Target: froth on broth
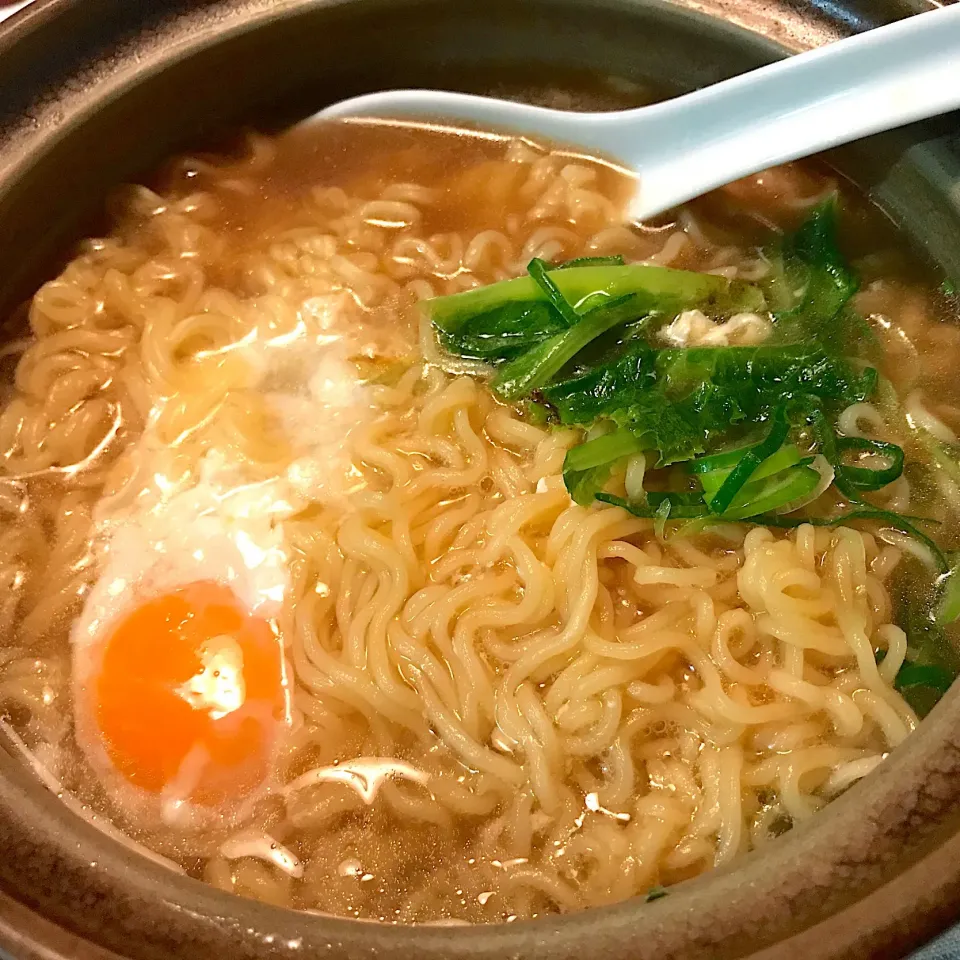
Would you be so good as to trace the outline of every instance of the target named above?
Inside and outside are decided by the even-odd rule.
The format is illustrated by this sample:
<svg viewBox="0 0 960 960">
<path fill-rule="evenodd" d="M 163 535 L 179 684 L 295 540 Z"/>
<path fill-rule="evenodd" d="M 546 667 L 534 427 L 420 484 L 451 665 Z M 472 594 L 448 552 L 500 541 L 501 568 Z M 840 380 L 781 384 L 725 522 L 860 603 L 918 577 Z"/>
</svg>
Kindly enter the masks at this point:
<svg viewBox="0 0 960 960">
<path fill-rule="evenodd" d="M 923 546 L 877 521 L 787 530 L 731 521 L 680 537 L 614 506 L 573 504 L 559 474 L 582 430 L 534 423 L 522 407 L 496 399 L 480 366 L 443 360 L 417 302 L 524 274 L 529 261 L 608 255 L 756 281 L 770 268 L 758 249 L 837 187 L 843 195 L 843 242 L 862 279 L 856 303 L 882 344 L 882 367 L 911 414 L 902 422 L 870 402 L 849 414 L 848 430 L 895 441 L 924 463 L 917 428 L 955 445 L 960 408 L 951 374 L 960 338 L 947 299 L 906 256 L 901 239 L 827 168 L 796 164 L 741 181 L 648 226 L 621 221 L 631 182 L 610 165 L 522 140 L 348 123 L 315 125 L 274 138 L 250 136 L 235 157 L 178 159 L 157 189 L 126 189 L 110 234 L 91 241 L 29 303 L 29 333 L 5 349 L 11 373 L 0 421 L 0 708 L 25 755 L 82 813 L 216 887 L 283 906 L 390 922 L 503 922 L 609 903 L 685 880 L 771 840 L 871 772 L 917 726 L 917 714 L 893 684 L 909 645 L 895 602 L 928 575 Z M 940 542 L 951 547 L 956 489 L 946 474 L 925 473 L 891 483 L 881 506 L 945 519 Z"/>
</svg>

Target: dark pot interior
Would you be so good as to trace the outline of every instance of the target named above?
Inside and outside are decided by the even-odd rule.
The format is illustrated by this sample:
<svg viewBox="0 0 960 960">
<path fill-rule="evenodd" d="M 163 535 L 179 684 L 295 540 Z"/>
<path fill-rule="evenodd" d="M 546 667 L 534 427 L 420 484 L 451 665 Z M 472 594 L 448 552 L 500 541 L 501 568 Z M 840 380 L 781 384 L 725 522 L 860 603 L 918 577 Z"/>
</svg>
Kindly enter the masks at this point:
<svg viewBox="0 0 960 960">
<path fill-rule="evenodd" d="M 686 6 L 648 0 L 208 0 L 39 0 L 0 29 L 0 308 L 5 313 L 55 270 L 72 241 L 94 225 L 108 187 L 143 175 L 164 156 L 244 123 L 274 127 L 347 95 L 390 86 L 484 86 L 502 70 L 524 69 L 575 87 L 578 75 L 609 74 L 636 80 L 659 79 L 678 89 L 693 88 L 753 67 L 783 54 L 922 9 L 926 4 L 856 0 L 827 4 L 711 0 Z M 680 885 L 653 905 L 637 901 L 566 917 L 478 929 L 397 928 L 298 914 L 232 897 L 143 861 L 71 814 L 10 754 L 0 748 L 0 941 L 17 958 L 319 957 L 344 960 L 418 956 L 424 960 L 563 960 L 567 958 L 898 957 L 952 920 L 960 900 L 960 694 L 955 689 L 882 768 L 805 826 L 735 866 Z M 830 159 L 866 188 L 906 229 L 917 246 L 952 275 L 960 274 L 960 212 L 955 184 L 960 178 L 960 124 L 955 117 L 856 144 Z"/>
</svg>

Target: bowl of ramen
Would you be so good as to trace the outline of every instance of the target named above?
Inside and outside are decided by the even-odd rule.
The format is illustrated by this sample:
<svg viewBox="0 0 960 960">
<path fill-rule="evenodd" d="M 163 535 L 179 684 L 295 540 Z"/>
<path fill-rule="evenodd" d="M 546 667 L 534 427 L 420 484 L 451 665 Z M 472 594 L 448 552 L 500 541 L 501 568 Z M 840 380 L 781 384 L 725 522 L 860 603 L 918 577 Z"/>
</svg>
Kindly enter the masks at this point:
<svg viewBox="0 0 960 960">
<path fill-rule="evenodd" d="M 639 105 L 913 11 L 905 6 L 827 14 L 780 5 L 538 2 L 458 4 L 433 0 L 205 4 L 40 0 L 0 29 L 0 245 L 4 253 L 0 493 L 0 846 L 0 943 L 18 957 L 238 957 L 609 958 L 898 956 L 949 922 L 960 895 L 958 694 L 960 403 L 954 371 L 960 352 L 956 126 L 947 118 L 743 180 L 648 223 L 626 223 L 621 212 L 635 182 L 611 157 L 450 122 L 319 121 L 311 116 L 333 99 L 390 86 L 441 86 L 587 110 Z"/>
</svg>

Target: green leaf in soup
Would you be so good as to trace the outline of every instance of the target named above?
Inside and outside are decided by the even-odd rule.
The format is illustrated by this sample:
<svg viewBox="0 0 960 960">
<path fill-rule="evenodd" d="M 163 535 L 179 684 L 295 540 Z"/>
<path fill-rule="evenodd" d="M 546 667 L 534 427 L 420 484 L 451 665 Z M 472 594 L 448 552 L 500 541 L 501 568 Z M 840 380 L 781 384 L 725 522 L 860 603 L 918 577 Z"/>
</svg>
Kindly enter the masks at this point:
<svg viewBox="0 0 960 960">
<path fill-rule="evenodd" d="M 820 474 L 811 468 L 804 462 L 762 479 L 752 480 L 743 485 L 720 516 L 728 520 L 750 519 L 760 514 L 778 509 L 811 493 L 820 482 Z"/>
<path fill-rule="evenodd" d="M 872 368 L 862 372 L 841 358 L 831 357 L 818 348 L 795 345 L 768 347 L 710 347 L 654 351 L 643 343 L 631 344 L 620 357 L 571 379 L 551 384 L 542 389 L 544 399 L 556 409 L 563 424 L 587 424 L 605 416 L 647 440 L 650 449 L 660 450 L 660 465 L 686 460 L 704 453 L 715 440 L 766 418 L 772 409 L 794 398 L 814 398 L 835 409 L 868 397 L 876 380 Z"/>
<path fill-rule="evenodd" d="M 454 332 L 438 330 L 438 339 L 442 347 L 450 353 L 463 357 L 494 363 L 510 359 L 528 351 L 562 330 L 566 326 L 549 304 L 541 301 L 526 302 L 507 302 L 473 318 L 470 323 Z"/>
<path fill-rule="evenodd" d="M 643 439 L 624 429 L 617 429 L 612 432 L 581 444 L 569 450 L 564 460 L 563 473 L 565 484 L 575 502 L 582 505 L 589 505 L 609 478 L 613 467 L 620 461 L 645 449 Z"/>
<path fill-rule="evenodd" d="M 710 347 L 654 351 L 643 343 L 635 343 L 618 358 L 567 381 L 552 384 L 543 390 L 544 398 L 555 407 L 564 423 L 586 423 L 637 403 L 639 395 L 657 389 L 662 401 L 679 404 L 684 416 L 695 419 L 706 429 L 721 429 L 746 418 L 754 418 L 770 405 L 782 403 L 792 397 L 812 395 L 828 400 L 831 405 L 847 405 L 866 398 L 872 391 L 876 376 L 871 367 L 862 372 L 843 359 L 830 357 L 818 348 L 799 345 L 748 347 Z"/>
<path fill-rule="evenodd" d="M 547 271 L 546 276 L 566 302 L 578 311 L 586 303 L 632 295 L 636 297 L 637 317 L 652 312 L 675 314 L 685 309 L 698 307 L 711 314 L 764 309 L 763 295 L 757 286 L 713 275 L 649 265 L 633 264 L 629 265 L 588 265 Z M 448 333 L 456 332 L 477 316 L 511 302 L 551 301 L 543 287 L 530 276 L 495 283 L 456 294 L 424 301 L 422 308 L 437 328 Z"/>
<path fill-rule="evenodd" d="M 859 288 L 859 280 L 848 265 L 839 248 L 838 238 L 839 198 L 835 193 L 813 209 L 800 228 L 767 253 L 771 267 L 769 276 L 762 286 L 775 320 L 775 337 L 782 342 L 814 342 L 834 352 L 858 354 L 861 341 L 872 338 L 870 327 L 847 303 Z"/>
<path fill-rule="evenodd" d="M 612 362 L 596 367 L 577 377 L 545 386 L 542 391 L 544 397 L 558 412 L 561 422 L 568 424 L 587 424 L 628 405 L 652 385 L 654 351 L 640 341 L 630 346 L 624 354 Z"/>
<path fill-rule="evenodd" d="M 830 356 L 818 347 L 796 344 L 747 347 L 700 347 L 658 351 L 655 360 L 656 378 L 670 396 L 682 396 L 704 383 L 723 389 L 726 395 L 736 397 L 744 411 L 753 416 L 759 408 L 775 403 L 783 403 L 794 397 L 813 396 L 829 401 L 831 405 L 847 405 L 867 399 L 876 385 L 876 373 L 871 367 L 861 371 L 844 359 Z"/>
<path fill-rule="evenodd" d="M 747 402 L 740 389 L 708 381 L 704 381 L 691 393 L 681 401 L 675 403 L 687 421 L 696 424 L 704 436 L 728 434 L 732 429 L 742 426 L 749 419 L 745 407 L 750 410 L 751 404 Z M 754 418 L 758 418 L 762 410 L 763 404 L 756 404 L 756 409 L 753 413 Z"/>
<path fill-rule="evenodd" d="M 935 616 L 935 620 L 938 626 L 943 627 L 953 623 L 960 619 L 960 556 L 953 554 L 950 558 L 950 568 L 947 573 L 941 575 L 937 580 L 938 600 Z"/>
<path fill-rule="evenodd" d="M 921 716 L 925 715 L 946 691 L 960 673 L 960 652 L 936 618 L 938 597 L 937 584 L 931 584 L 928 574 L 919 562 L 908 558 L 902 561 L 891 590 L 895 613 L 894 619 L 907 635 L 907 658 L 895 679 L 895 686 Z"/>
<path fill-rule="evenodd" d="M 652 377 L 654 352 L 641 343 L 631 347 L 616 361 L 596 368 L 581 376 L 545 387 L 542 392 L 544 397 L 558 412 L 561 422 L 567 424 L 588 424 L 605 416 L 644 442 L 641 449 L 659 450 L 661 465 L 689 459 L 703 451 L 703 430 L 684 416 L 684 412 L 658 389 Z"/>
<path fill-rule="evenodd" d="M 621 255 L 613 255 L 611 256 L 598 256 L 592 257 L 588 256 L 576 258 L 557 264 L 553 269 L 560 270 L 588 266 L 621 266 L 625 265 L 625 258 Z"/>
<path fill-rule="evenodd" d="M 692 492 L 648 492 L 644 501 L 632 500 L 603 492 L 597 494 L 596 499 L 607 504 L 620 507 L 638 517 L 665 521 L 673 519 L 705 519 L 711 517 L 711 513 L 701 494 Z"/>
<path fill-rule="evenodd" d="M 627 295 L 590 310 L 580 316 L 576 324 L 566 328 L 501 366 L 492 383 L 493 390 L 503 399 L 510 401 L 520 399 L 545 386 L 582 350 L 594 340 L 615 327 L 622 325 L 637 316 L 637 309 L 632 295 Z"/>
<path fill-rule="evenodd" d="M 672 402 L 659 390 L 646 390 L 638 393 L 629 405 L 612 411 L 609 417 L 619 426 L 642 438 L 646 449 L 659 451 L 658 467 L 689 460 L 703 453 L 705 448 L 704 432 L 699 425 L 686 417 L 682 409 Z"/>
</svg>

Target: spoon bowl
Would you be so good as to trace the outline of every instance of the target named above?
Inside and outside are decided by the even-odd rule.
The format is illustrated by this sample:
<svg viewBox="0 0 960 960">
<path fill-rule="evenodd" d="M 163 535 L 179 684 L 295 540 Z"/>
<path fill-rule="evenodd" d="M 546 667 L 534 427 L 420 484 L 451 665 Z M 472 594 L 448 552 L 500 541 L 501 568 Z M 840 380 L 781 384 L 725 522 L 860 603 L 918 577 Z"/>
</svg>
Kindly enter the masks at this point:
<svg viewBox="0 0 960 960">
<path fill-rule="evenodd" d="M 454 119 L 493 129 L 544 137 L 559 143 L 574 144 L 616 160 L 636 174 L 638 185 L 627 211 L 630 220 L 643 220 L 744 176 L 873 134 L 960 107 L 960 12 L 959 4 L 925 13 L 789 58 L 669 101 L 626 111 L 572 112 L 471 95 L 427 90 L 384 91 L 344 100 L 325 109 L 313 119 L 348 118 Z"/>
</svg>

